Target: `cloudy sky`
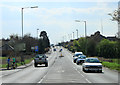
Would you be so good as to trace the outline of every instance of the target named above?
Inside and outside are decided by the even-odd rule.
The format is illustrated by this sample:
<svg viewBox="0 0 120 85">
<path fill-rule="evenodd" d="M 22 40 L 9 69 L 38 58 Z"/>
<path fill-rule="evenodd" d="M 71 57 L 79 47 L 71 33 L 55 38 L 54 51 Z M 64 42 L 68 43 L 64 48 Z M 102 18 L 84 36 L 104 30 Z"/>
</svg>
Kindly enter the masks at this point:
<svg viewBox="0 0 120 85">
<path fill-rule="evenodd" d="M 106 36 L 115 36 L 118 30 L 117 22 L 109 20 L 112 18 L 107 14 L 110 13 L 117 9 L 118 5 L 118 1 L 116 0 L 109 0 L 109 2 L 105 0 L 103 0 L 100 2 L 96 0 L 86 0 L 85 1 L 79 0 L 73 1 L 75 0 L 60 0 L 62 1 L 54 0 L 49 1 L 47 0 L 28 0 L 19 0 L 19 2 L 15 0 L 2 0 L 2 2 L 0 4 L 0 27 L 1 29 L 0 38 L 9 38 L 9 35 L 14 34 L 18 34 L 20 37 L 22 32 L 21 27 L 21 8 L 24 7 L 38 6 L 38 8 L 33 8 L 35 9 L 28 8 L 24 9 L 24 34 L 29 33 L 34 37 L 37 37 L 37 29 L 39 29 L 39 32 L 45 30 L 47 33 L 51 42 L 51 43 L 55 43 L 63 41 L 63 36 L 64 38 L 64 40 L 69 40 L 70 37 L 67 35 L 72 35 L 73 32 L 75 32 L 75 39 L 76 37 L 76 29 L 78 29 L 79 37 L 85 36 L 84 35 L 84 22 L 75 22 L 75 20 L 87 21 L 87 36 L 89 36 L 92 34 L 94 34 L 94 32 L 99 31 L 101 32 L 101 23 L 103 27 L 103 32 L 102 34 Z"/>
</svg>

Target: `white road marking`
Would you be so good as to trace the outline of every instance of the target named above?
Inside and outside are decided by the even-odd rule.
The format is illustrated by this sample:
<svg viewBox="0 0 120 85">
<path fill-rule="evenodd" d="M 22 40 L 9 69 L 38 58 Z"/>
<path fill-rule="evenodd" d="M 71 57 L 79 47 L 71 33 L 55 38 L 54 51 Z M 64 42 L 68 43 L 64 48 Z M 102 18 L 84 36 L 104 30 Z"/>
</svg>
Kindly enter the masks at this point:
<svg viewBox="0 0 120 85">
<path fill-rule="evenodd" d="M 42 79 L 37 83 L 41 83 L 43 81 L 43 77 Z"/>
<path fill-rule="evenodd" d="M 92 83 L 87 79 L 86 80 L 88 83 Z"/>
<path fill-rule="evenodd" d="M 78 73 L 80 73 L 79 70 Z"/>
<path fill-rule="evenodd" d="M 81 75 L 84 77 L 82 74 Z"/>
<path fill-rule="evenodd" d="M 48 73 L 48 72 L 50 69 L 49 67 L 47 72 L 41 79 L 38 83 L 41 83 Z M 56 58 L 57 58 L 57 57 L 56 56 Z M 51 59 L 52 59 L 52 58 L 51 57 Z M 55 60 L 54 59 L 54 61 L 55 61 Z"/>
<path fill-rule="evenodd" d="M 72 67 L 74 68 L 75 68 L 75 69 L 78 73 L 82 75 L 82 77 L 84 77 L 85 78 L 83 74 L 80 73 L 77 69 L 78 68 Z M 91 82 L 87 79 L 85 80 L 89 83 L 93 83 Z M 86 74 L 82 71 L 81 69 L 82 73 Z"/>
<path fill-rule="evenodd" d="M 38 83 L 41 83 L 46 76 L 48 74 L 46 73 L 41 79 Z"/>
<path fill-rule="evenodd" d="M 64 72 L 64 70 L 61 71 Z"/>
</svg>

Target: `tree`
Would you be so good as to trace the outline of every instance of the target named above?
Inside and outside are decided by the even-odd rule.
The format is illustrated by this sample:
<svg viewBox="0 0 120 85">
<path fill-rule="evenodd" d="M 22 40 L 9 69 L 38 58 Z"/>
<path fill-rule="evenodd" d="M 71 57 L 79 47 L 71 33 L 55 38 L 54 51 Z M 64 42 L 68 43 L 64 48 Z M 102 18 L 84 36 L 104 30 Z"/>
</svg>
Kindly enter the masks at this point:
<svg viewBox="0 0 120 85">
<path fill-rule="evenodd" d="M 88 39 L 87 46 L 87 55 L 91 56 L 95 56 L 96 54 L 96 46 L 97 42 L 96 44 L 95 40 L 91 39 Z"/>
<path fill-rule="evenodd" d="M 80 46 L 79 50 L 85 54 L 86 54 L 86 45 L 87 41 L 86 38 L 81 38 L 77 41 L 79 42 L 79 46 Z"/>
<path fill-rule="evenodd" d="M 39 43 L 38 48 L 39 46 L 39 53 L 45 53 L 46 52 L 45 48 L 46 49 L 50 47 L 50 42 L 48 37 L 46 31 L 41 31 L 40 36 Z M 48 50 L 47 49 L 47 51 L 48 51 Z"/>
<path fill-rule="evenodd" d="M 80 51 L 80 45 L 78 41 L 76 40 L 73 41 L 73 47 L 75 48 L 72 48 L 76 51 Z"/>
<path fill-rule="evenodd" d="M 116 46 L 116 42 L 114 41 L 110 41 L 106 39 L 103 39 L 97 46 L 97 50 L 98 56 L 108 58 L 112 58 L 117 57 L 116 53 L 117 55 L 116 51 L 117 52 Z"/>
<path fill-rule="evenodd" d="M 117 9 L 119 10 L 116 10 L 112 13 L 107 14 L 109 15 L 113 18 L 110 20 L 120 22 L 120 8 Z"/>
<path fill-rule="evenodd" d="M 119 22 L 118 23 L 118 30 L 117 35 L 119 39 L 120 37 L 120 29 L 119 31 L 120 27 L 120 8 L 117 9 L 119 10 L 116 10 L 112 13 L 107 14 L 109 15 L 113 18 L 110 20 L 115 21 Z"/>
</svg>

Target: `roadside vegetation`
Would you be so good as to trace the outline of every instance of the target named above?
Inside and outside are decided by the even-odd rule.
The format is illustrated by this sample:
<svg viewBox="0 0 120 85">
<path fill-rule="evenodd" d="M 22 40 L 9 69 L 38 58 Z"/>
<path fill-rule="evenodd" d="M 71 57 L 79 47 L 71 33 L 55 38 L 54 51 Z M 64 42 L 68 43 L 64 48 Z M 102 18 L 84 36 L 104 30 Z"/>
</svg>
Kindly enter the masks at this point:
<svg viewBox="0 0 120 85">
<path fill-rule="evenodd" d="M 7 57 L 2 57 L 1 56 L 0 61 L 2 61 L 0 64 L 0 68 L 6 68 L 7 66 Z M 26 65 L 27 64 L 31 62 L 32 61 L 35 54 L 31 56 L 29 55 L 24 55 L 26 56 L 24 60 L 26 61 L 24 61 Z M 21 62 L 21 58 L 20 57 L 16 57 L 16 60 L 17 66 L 21 66 L 22 65 Z M 11 63 L 12 65 L 12 58 L 13 58 L 15 57 L 11 57 L 10 65 Z"/>
<path fill-rule="evenodd" d="M 33 56 L 34 58 L 36 54 L 43 54 L 49 51 L 50 47 L 50 44 L 49 39 L 47 35 L 46 31 L 41 31 L 39 35 L 40 38 L 35 38 L 30 35 L 32 34 L 27 33 L 29 34 L 25 34 L 23 38 L 22 38 L 16 34 L 14 34 L 10 35 L 10 38 L 6 39 L 2 39 L 2 54 L 0 58 L 0 61 L 3 61 L 0 63 L 0 67 L 2 68 L 6 68 L 7 66 L 7 60 L 9 56 L 11 60 L 10 63 L 12 63 L 12 58 L 15 58 L 17 65 L 17 66 L 21 66 L 22 65 L 21 62 L 23 60 L 25 61 L 25 65 L 26 64 L 30 63 L 33 59 Z M 8 48 L 7 50 L 5 49 Z"/>
<path fill-rule="evenodd" d="M 90 57 L 95 57 L 97 56 L 100 60 L 101 61 L 102 61 L 103 66 L 108 67 L 108 68 L 120 71 L 120 62 L 119 64 L 120 58 L 120 42 L 119 38 L 117 41 L 111 41 L 107 39 L 102 39 L 100 40 L 92 38 L 87 38 L 87 39 L 82 37 L 82 38 L 77 39 L 69 42 L 65 42 L 61 44 L 70 51 L 74 53 L 76 51 L 80 51 L 84 53 L 86 55 Z"/>
</svg>

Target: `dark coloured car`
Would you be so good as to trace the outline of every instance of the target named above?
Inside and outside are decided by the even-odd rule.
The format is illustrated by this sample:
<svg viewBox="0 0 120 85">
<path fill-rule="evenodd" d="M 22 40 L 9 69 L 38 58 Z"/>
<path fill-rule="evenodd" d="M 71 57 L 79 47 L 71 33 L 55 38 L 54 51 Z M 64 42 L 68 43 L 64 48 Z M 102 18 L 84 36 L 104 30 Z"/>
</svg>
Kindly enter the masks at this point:
<svg viewBox="0 0 120 85">
<path fill-rule="evenodd" d="M 42 65 L 40 64 L 45 64 L 46 68 L 48 66 L 48 62 L 47 58 L 49 58 L 44 54 L 39 54 L 35 56 L 34 61 L 34 65 L 36 68 L 38 64 Z"/>
</svg>

